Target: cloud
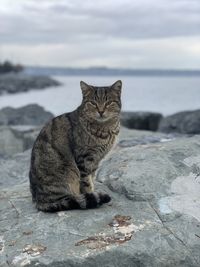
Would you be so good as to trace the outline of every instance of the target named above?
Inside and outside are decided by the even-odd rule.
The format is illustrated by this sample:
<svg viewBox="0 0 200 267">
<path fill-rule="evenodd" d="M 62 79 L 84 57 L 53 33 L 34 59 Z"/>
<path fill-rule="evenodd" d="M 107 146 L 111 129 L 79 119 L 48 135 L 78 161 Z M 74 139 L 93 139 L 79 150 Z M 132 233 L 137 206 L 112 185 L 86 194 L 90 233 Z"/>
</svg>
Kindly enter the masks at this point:
<svg viewBox="0 0 200 267">
<path fill-rule="evenodd" d="M 200 14 L 200 1 L 196 0 L 175 0 L 171 1 L 165 0 L 103 0 L 99 1 L 85 0 L 86 1 L 78 0 L 44 0 L 40 1 L 32 0 L 23 0 L 19 1 L 11 0 L 1 0 L 0 13 L 0 53 L 1 57 L 12 55 L 14 58 L 19 57 L 19 59 L 25 62 L 29 61 L 31 64 L 38 59 L 38 64 L 65 65 L 85 65 L 87 66 L 95 64 L 99 65 L 128 66 L 136 64 L 137 66 L 162 65 L 169 66 L 169 57 L 171 61 L 171 66 L 181 66 L 180 62 L 185 61 L 180 57 L 184 57 L 187 61 L 189 66 L 197 66 L 195 57 L 199 59 Z M 159 60 L 155 57 L 153 62 L 152 55 L 156 56 L 158 53 L 161 57 Z M 20 51 L 23 46 L 24 52 Z M 176 55 L 171 58 L 171 54 Z M 193 47 L 190 45 L 193 41 Z M 39 58 L 35 57 L 37 54 Z"/>
<path fill-rule="evenodd" d="M 1 42 L 26 43 L 30 42 L 43 43 L 47 42 L 58 43 L 73 40 L 87 40 L 99 38 L 120 37 L 130 39 L 137 39 L 142 38 L 146 39 L 179 36 L 200 35 L 200 2 L 188 0 L 176 0 L 172 1 L 162 0 L 142 0 L 139 2 L 129 0 L 119 1 L 104 0 L 96 2 L 92 1 L 82 1 L 78 0 L 74 1 L 57 1 L 53 0 L 49 1 L 40 1 L 39 6 L 37 1 L 26 1 L 22 0 L 21 5 L 14 5 L 13 9 L 7 9 L 7 12 L 1 12 L 1 22 L 2 26 L 0 30 L 1 36 Z M 6 1 L 4 0 L 4 6 L 6 6 Z"/>
<path fill-rule="evenodd" d="M 25 45 L 6 45 L 2 46 L 2 53 L 6 55 L 11 55 L 15 61 L 21 61 L 28 65 L 40 65 L 63 66 L 71 66 L 75 67 L 79 66 L 83 67 L 88 66 L 100 66 L 139 68 L 178 68 L 182 69 L 189 68 L 200 68 L 200 54 L 200 37 L 193 37 L 189 39 L 184 37 L 175 37 L 172 42 L 171 38 L 142 40 L 127 40 L 114 38 L 105 40 L 103 43 L 97 40 L 91 43 L 84 43 L 81 45 L 77 43 L 49 44 L 33 45 L 35 46 Z M 15 52 L 13 56 L 13 51 Z"/>
</svg>

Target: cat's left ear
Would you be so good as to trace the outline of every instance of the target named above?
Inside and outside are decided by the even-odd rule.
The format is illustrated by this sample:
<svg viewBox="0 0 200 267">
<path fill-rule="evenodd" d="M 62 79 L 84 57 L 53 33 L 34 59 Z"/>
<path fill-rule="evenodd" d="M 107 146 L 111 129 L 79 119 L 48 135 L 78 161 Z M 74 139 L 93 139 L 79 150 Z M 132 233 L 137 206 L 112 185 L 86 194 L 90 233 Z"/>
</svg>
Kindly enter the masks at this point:
<svg viewBox="0 0 200 267">
<path fill-rule="evenodd" d="M 91 86 L 86 83 L 82 81 L 81 80 L 80 85 L 81 88 L 83 95 L 84 96 L 90 95 L 89 94 L 92 90 Z"/>
<path fill-rule="evenodd" d="M 122 81 L 120 80 L 117 81 L 112 85 L 111 86 L 112 89 L 117 90 L 115 91 L 119 93 L 117 94 L 121 94 L 122 85 Z"/>
</svg>

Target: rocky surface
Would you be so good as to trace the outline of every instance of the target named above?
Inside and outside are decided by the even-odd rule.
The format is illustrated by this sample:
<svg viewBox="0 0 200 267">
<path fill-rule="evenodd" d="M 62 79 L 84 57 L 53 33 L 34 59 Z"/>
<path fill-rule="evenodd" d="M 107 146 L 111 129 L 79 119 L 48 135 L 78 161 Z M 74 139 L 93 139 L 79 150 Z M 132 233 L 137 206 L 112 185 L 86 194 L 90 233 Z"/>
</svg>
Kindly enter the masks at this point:
<svg viewBox="0 0 200 267">
<path fill-rule="evenodd" d="M 23 152 L 28 149 L 32 148 L 32 146 L 41 128 L 42 127 L 30 126 L 0 126 L 0 158 L 6 158 L 15 154 Z"/>
<path fill-rule="evenodd" d="M 159 123 L 162 117 L 162 114 L 158 113 L 150 112 L 122 112 L 121 115 L 121 124 L 125 127 L 129 128 L 130 129 L 134 129 L 145 130 L 156 131 L 158 128 Z"/>
<path fill-rule="evenodd" d="M 49 112 L 44 110 L 44 108 L 36 104 L 30 104 L 23 107 L 18 108 L 6 107 L 0 110 L 0 125 L 42 125 L 46 123 L 48 121 L 53 118 L 53 114 Z"/>
<path fill-rule="evenodd" d="M 193 111 L 186 111 L 180 112 L 164 118 L 161 120 L 158 131 L 164 132 L 167 133 L 175 133 L 173 132 L 184 134 L 200 134 L 200 110 L 195 110 Z"/>
<path fill-rule="evenodd" d="M 41 89 L 52 86 L 57 86 L 61 84 L 48 76 L 32 76 L 27 74 L 19 73 L 10 73 L 8 74 L 1 74 L 0 77 L 0 95 L 2 94 L 9 93 L 13 94 L 15 93 L 24 92 L 28 91 L 32 89 Z"/>
<path fill-rule="evenodd" d="M 0 110 L 0 157 L 4 157 L 11 156 L 17 153 L 19 153 L 31 148 L 40 130 L 44 124 L 48 121 L 53 118 L 53 114 L 44 110 L 42 107 L 36 104 L 32 104 L 19 108 L 13 108 L 7 107 Z"/>
<path fill-rule="evenodd" d="M 30 156 L 30 150 L 6 160 L 0 159 L 0 255 L 0 266 L 60 266 L 92 266 L 125 266 L 138 267 L 171 266 L 200 267 L 200 202 L 199 198 L 200 192 L 200 136 L 195 136 L 190 138 L 178 138 L 162 142 L 141 144 L 127 147 L 117 146 L 102 164 L 97 175 L 96 188 L 108 192 L 112 197 L 112 201 L 109 205 L 105 205 L 98 209 L 77 211 L 78 210 L 60 212 L 53 214 L 38 212 L 31 202 L 28 183 L 28 172 Z M 132 131 L 123 129 L 121 133 L 120 141 L 146 137 L 155 135 L 149 132 Z M 154 134 L 161 140 L 164 135 Z"/>
</svg>

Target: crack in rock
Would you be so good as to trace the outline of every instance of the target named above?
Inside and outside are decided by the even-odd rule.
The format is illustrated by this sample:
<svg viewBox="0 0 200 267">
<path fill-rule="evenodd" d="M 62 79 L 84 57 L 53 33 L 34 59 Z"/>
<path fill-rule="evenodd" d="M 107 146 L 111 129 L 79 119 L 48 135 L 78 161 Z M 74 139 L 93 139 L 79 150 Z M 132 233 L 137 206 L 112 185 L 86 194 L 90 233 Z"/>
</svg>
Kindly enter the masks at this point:
<svg viewBox="0 0 200 267">
<path fill-rule="evenodd" d="M 186 247 L 188 246 L 183 242 L 183 240 L 178 237 L 170 228 L 166 226 L 164 221 L 163 221 L 161 216 L 157 210 L 156 211 L 156 207 L 155 209 L 152 204 L 149 202 L 150 207 L 153 209 L 162 225 L 164 229 L 165 229 L 176 238 L 179 242 Z"/>
<path fill-rule="evenodd" d="M 0 236 L 0 254 L 3 253 L 5 247 L 4 243 L 5 245 L 5 241 L 3 236 Z"/>
</svg>

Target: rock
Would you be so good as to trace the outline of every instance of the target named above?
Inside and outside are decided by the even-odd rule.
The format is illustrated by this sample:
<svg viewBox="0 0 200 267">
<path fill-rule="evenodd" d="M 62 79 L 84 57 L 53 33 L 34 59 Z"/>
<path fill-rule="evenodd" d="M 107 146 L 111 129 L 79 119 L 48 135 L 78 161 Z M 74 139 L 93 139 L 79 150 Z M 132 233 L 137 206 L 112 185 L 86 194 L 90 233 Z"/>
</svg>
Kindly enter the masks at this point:
<svg viewBox="0 0 200 267">
<path fill-rule="evenodd" d="M 121 124 L 125 127 L 129 128 L 130 129 L 134 129 L 145 130 L 156 131 L 158 127 L 160 121 L 162 117 L 162 114 L 158 113 L 148 112 L 122 112 L 121 117 Z"/>
<path fill-rule="evenodd" d="M 20 108 L 16 108 L 6 107 L 0 110 L 0 125 L 42 125 L 46 123 L 48 121 L 53 118 L 53 114 L 49 112 L 44 110 L 44 108 L 36 104 L 30 104 Z"/>
<path fill-rule="evenodd" d="M 46 88 L 52 86 L 58 86 L 61 84 L 60 83 L 47 76 L 33 76 L 23 73 L 11 73 L 7 74 L 1 74 L 0 77 L 0 95 L 6 93 L 11 93 L 11 94 L 20 92 L 24 92 L 28 91 L 32 89 L 41 89 Z"/>
<path fill-rule="evenodd" d="M 179 138 L 162 142 L 126 147 L 117 146 L 102 164 L 97 175 L 96 188 L 108 192 L 112 197 L 112 201 L 109 205 L 105 205 L 98 209 L 65 211 L 52 214 L 39 212 L 35 208 L 31 201 L 29 190 L 28 175 L 30 156 L 30 150 L 6 160 L 0 159 L 0 212 L 1 216 L 0 225 L 0 266 L 69 266 L 73 267 L 131 266 L 155 267 L 160 266 L 200 267 L 200 202 L 199 198 L 200 192 L 200 154 L 199 150 L 200 142 L 200 136 Z M 140 132 L 133 131 L 133 135 L 128 130 L 129 140 L 136 137 L 139 139 Z M 149 134 L 142 132 L 143 137 Z M 125 139 L 125 130 L 122 135 Z M 149 132 L 150 137 L 154 134 Z"/>
<path fill-rule="evenodd" d="M 39 132 L 44 124 L 48 121 L 53 118 L 53 114 L 44 110 L 44 108 L 36 104 L 32 104 L 19 108 L 15 108 L 7 107 L 0 110 L 0 157 L 4 157 L 11 156 L 17 153 L 19 153 L 31 148 Z"/>
<path fill-rule="evenodd" d="M 197 110 L 193 111 L 188 111 L 180 112 L 164 118 L 161 121 L 159 126 L 158 131 L 168 133 L 172 133 L 177 132 L 175 133 L 190 134 L 200 134 L 200 110 Z"/>
<path fill-rule="evenodd" d="M 41 127 L 29 126 L 0 126 L 0 157 L 6 157 L 11 156 L 17 153 L 20 153 L 30 148 L 32 148 L 32 146 L 36 138 L 39 133 Z"/>
<path fill-rule="evenodd" d="M 14 154 L 24 151 L 23 142 L 23 140 L 16 135 L 14 131 L 12 131 L 12 129 L 2 126 L 4 127 L 0 127 L 0 157 L 11 156 Z"/>
<path fill-rule="evenodd" d="M 118 146 L 123 147 L 128 147 L 147 144 L 165 142 L 173 140 L 179 137 L 180 138 L 186 137 L 188 135 L 184 135 L 175 133 L 166 134 L 157 132 L 144 131 L 140 130 L 140 131 L 135 130 L 131 130 L 124 127 L 121 127 L 121 128 L 119 136 Z"/>
</svg>

